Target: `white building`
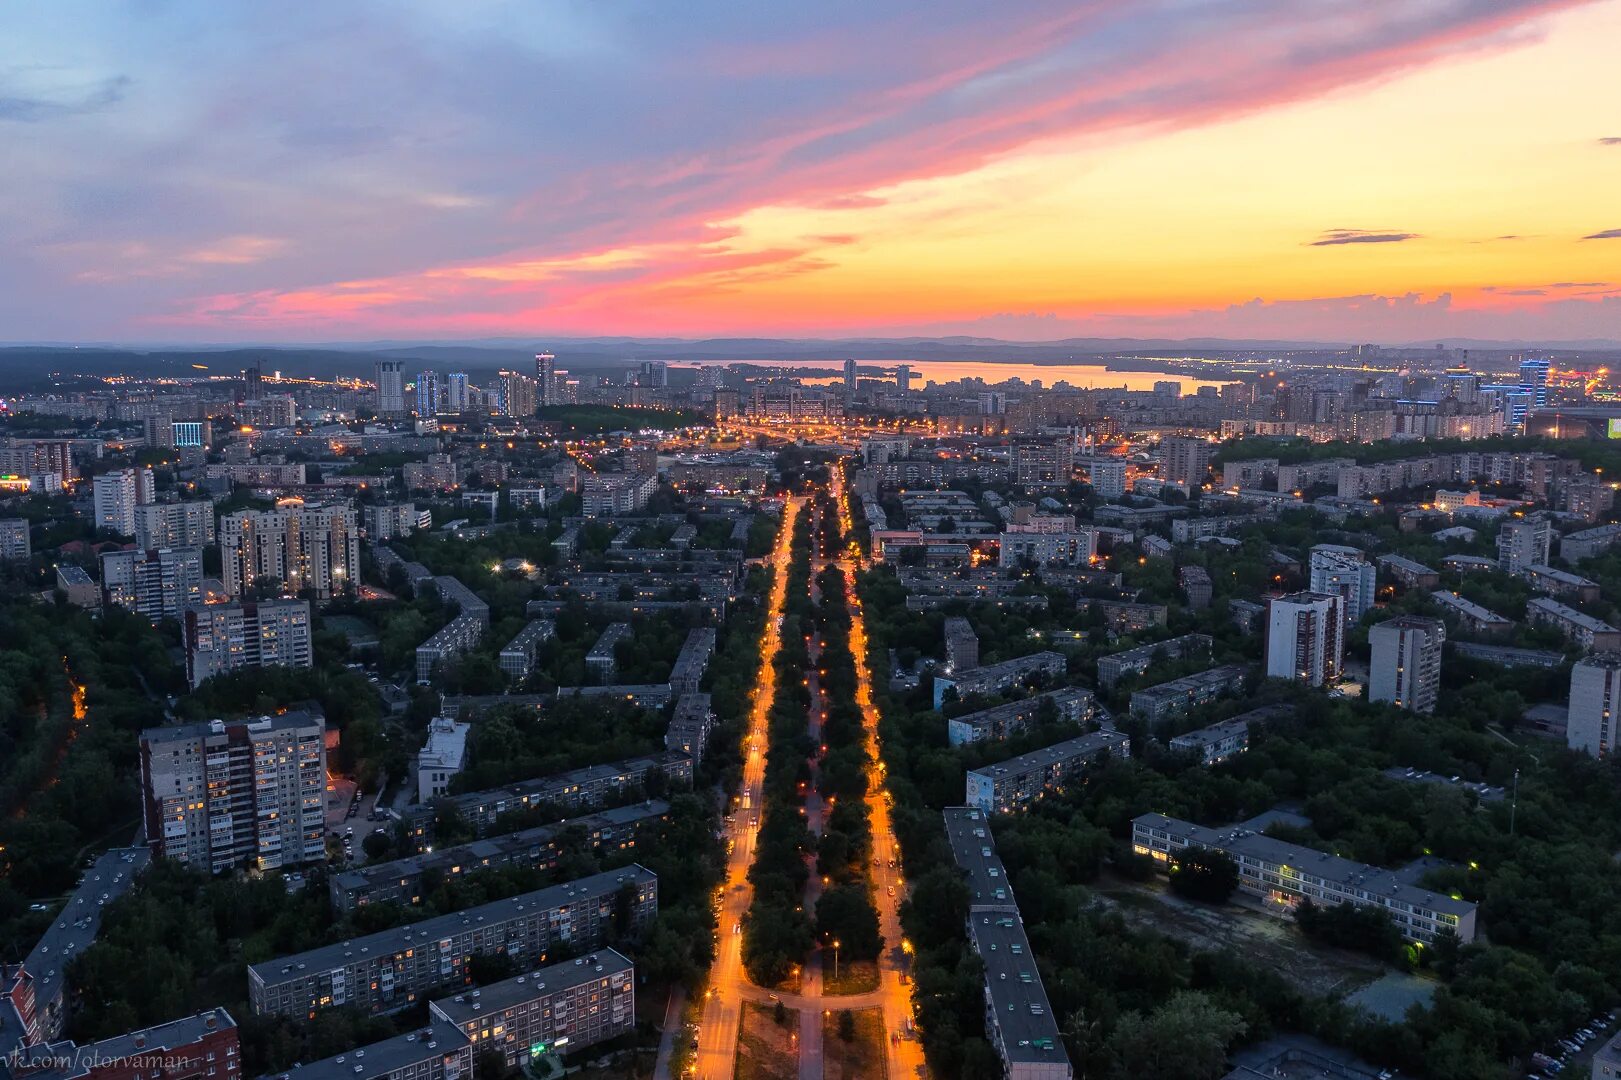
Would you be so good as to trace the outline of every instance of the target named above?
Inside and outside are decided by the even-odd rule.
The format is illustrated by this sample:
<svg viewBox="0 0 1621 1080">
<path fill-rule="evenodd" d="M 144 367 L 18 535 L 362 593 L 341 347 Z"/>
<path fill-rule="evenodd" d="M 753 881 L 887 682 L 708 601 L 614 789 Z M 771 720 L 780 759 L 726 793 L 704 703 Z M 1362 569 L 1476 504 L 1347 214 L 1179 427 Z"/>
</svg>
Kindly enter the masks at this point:
<svg viewBox="0 0 1621 1080">
<path fill-rule="evenodd" d="M 295 712 L 243 722 L 221 721 L 145 730 L 139 739 L 145 837 L 156 856 L 180 860 L 206 872 L 218 873 L 249 864 L 263 870 L 325 860 L 324 808 L 326 784 L 325 724 L 321 718 Z"/>
<path fill-rule="evenodd" d="M 154 480 L 150 468 L 136 469 L 126 468 L 98 475 L 93 478 L 93 496 L 94 520 L 97 528 L 105 528 L 124 536 L 133 536 L 136 529 L 136 507 L 154 501 Z"/>
<path fill-rule="evenodd" d="M 0 560 L 28 560 L 31 556 L 31 545 L 30 524 L 27 519 L 0 519 Z"/>
<path fill-rule="evenodd" d="M 261 579 L 277 580 L 287 593 L 310 589 L 323 600 L 359 583 L 359 532 L 356 511 L 348 502 L 283 507 L 272 511 L 243 510 L 221 516 L 218 527 L 225 589 L 230 596 L 243 596 Z"/>
<path fill-rule="evenodd" d="M 177 617 L 189 607 L 201 603 L 202 568 L 201 551 L 195 548 L 150 550 L 134 549 L 104 552 L 101 557 L 103 603 L 119 605 L 155 620 L 165 617 Z"/>
<path fill-rule="evenodd" d="M 594 475 L 584 480 L 581 486 L 582 515 L 586 517 L 602 517 L 637 513 L 644 510 L 657 488 L 657 478 L 627 474 Z"/>
<path fill-rule="evenodd" d="M 1108 499 L 1121 498 L 1126 494 L 1127 463 L 1120 459 L 1094 459 L 1089 460 L 1086 464 L 1090 484 L 1097 495 Z"/>
<path fill-rule="evenodd" d="M 1021 565 L 1026 560 L 1040 566 L 1060 565 L 1067 566 L 1087 565 L 1096 558 L 1096 533 L 1091 530 L 1047 533 L 1010 531 L 1000 534 L 999 564 L 1004 567 Z"/>
<path fill-rule="evenodd" d="M 377 385 L 377 413 L 381 416 L 402 416 L 406 413 L 404 391 L 404 361 L 380 359 L 374 362 L 374 378 Z"/>
<path fill-rule="evenodd" d="M 1438 699 L 1445 626 L 1442 620 L 1415 616 L 1400 616 L 1379 623 L 1370 628 L 1369 637 L 1372 653 L 1370 675 L 1369 700 L 1389 702 L 1412 711 L 1432 713 Z"/>
<path fill-rule="evenodd" d="M 1529 566 L 1548 564 L 1552 534 L 1551 524 L 1546 517 L 1535 516 L 1510 519 L 1504 523 L 1497 537 L 1497 550 L 1501 568 L 1513 574 L 1519 574 Z"/>
<path fill-rule="evenodd" d="M 1321 686 L 1337 681 L 1342 668 L 1344 620 L 1341 611 L 1341 596 L 1306 592 L 1270 599 L 1267 608 L 1267 636 L 1265 646 L 1265 672 L 1267 676 Z"/>
<path fill-rule="evenodd" d="M 368 539 L 372 541 L 382 541 L 432 527 L 432 513 L 426 509 L 419 509 L 412 503 L 398 504 L 372 504 L 362 507 L 362 517 Z"/>
<path fill-rule="evenodd" d="M 1567 729 L 1567 741 L 1569 748 L 1597 756 L 1606 756 L 1614 752 L 1617 744 L 1616 721 L 1618 708 L 1621 704 L 1621 653 L 1601 652 L 1583 658 L 1575 664 L 1572 671 Z"/>
<path fill-rule="evenodd" d="M 138 547 L 146 549 L 205 546 L 214 542 L 216 537 L 214 504 L 210 501 L 192 501 L 175 503 L 154 503 L 135 507 L 134 533 Z"/>
<path fill-rule="evenodd" d="M 1210 442 L 1201 438 L 1177 436 L 1168 436 L 1161 441 L 1160 448 L 1162 478 L 1170 482 L 1197 486 L 1202 484 L 1208 475 L 1214 448 Z"/>
<path fill-rule="evenodd" d="M 312 666 L 312 647 L 309 603 L 303 600 L 284 599 L 230 604 L 206 604 L 186 610 L 184 624 L 188 677 L 193 689 L 214 675 L 238 669 L 277 666 L 308 668 Z"/>
<path fill-rule="evenodd" d="M 468 735 L 472 725 L 441 717 L 431 720 L 427 739 L 418 756 L 417 767 L 418 793 L 419 803 L 426 804 L 448 791 L 451 779 L 461 771 L 465 763 Z"/>
<path fill-rule="evenodd" d="M 1355 548 L 1328 544 L 1312 547 L 1309 562 L 1309 590 L 1314 593 L 1339 595 L 1342 603 L 1342 614 L 1347 626 L 1355 625 L 1374 604 L 1376 585 L 1376 567 L 1367 561 L 1363 552 Z"/>
</svg>

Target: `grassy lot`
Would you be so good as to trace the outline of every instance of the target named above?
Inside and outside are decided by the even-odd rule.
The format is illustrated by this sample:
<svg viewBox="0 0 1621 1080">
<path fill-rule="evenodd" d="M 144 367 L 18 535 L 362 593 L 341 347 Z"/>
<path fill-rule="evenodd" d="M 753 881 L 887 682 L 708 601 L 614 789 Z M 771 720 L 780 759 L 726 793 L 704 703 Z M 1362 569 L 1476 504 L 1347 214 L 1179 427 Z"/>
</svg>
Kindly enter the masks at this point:
<svg viewBox="0 0 1621 1080">
<path fill-rule="evenodd" d="M 823 1027 L 824 1080 L 878 1080 L 886 1075 L 887 1056 L 884 1044 L 885 1035 L 881 1009 L 871 1008 L 849 1011 L 854 1026 L 853 1037 L 847 1040 L 840 1035 L 840 1010 L 824 1014 Z"/>
<path fill-rule="evenodd" d="M 735 1076 L 736 1080 L 798 1080 L 798 1055 L 790 1035 L 798 1031 L 799 1015 L 798 1010 L 786 1010 L 785 1025 L 779 1026 L 773 1018 L 774 1008 L 746 1001 L 742 1011 Z"/>
<path fill-rule="evenodd" d="M 833 996 L 859 994 L 877 989 L 879 976 L 876 962 L 841 962 L 838 966 L 838 979 L 834 979 L 832 957 L 828 956 L 823 958 L 823 995 Z"/>
</svg>

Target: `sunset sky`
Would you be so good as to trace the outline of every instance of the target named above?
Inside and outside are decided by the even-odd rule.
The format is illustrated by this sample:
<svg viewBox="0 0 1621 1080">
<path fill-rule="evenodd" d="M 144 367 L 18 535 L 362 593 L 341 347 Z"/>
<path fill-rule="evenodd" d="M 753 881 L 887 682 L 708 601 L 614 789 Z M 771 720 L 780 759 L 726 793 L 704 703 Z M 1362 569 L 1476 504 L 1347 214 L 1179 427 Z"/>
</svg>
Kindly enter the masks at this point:
<svg viewBox="0 0 1621 1080">
<path fill-rule="evenodd" d="M 1078 336 L 1275 338 L 1399 343 L 1451 337 L 1539 341 L 1621 337 L 1621 96 L 1615 88 L 1621 0 L 1158 0 L 795 4 L 415 2 L 265 5 L 178 2 L 113 5 L 59 0 L 7 10 L 0 61 L 0 341 L 324 341 L 393 338 L 970 334 L 1032 341 Z"/>
</svg>

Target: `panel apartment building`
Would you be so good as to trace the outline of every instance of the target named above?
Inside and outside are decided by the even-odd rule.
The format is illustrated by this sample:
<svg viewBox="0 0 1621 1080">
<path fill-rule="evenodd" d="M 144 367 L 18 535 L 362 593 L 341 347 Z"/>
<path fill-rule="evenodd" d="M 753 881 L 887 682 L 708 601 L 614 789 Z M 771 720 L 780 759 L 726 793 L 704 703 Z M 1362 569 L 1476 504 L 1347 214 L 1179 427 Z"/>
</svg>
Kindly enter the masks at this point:
<svg viewBox="0 0 1621 1080">
<path fill-rule="evenodd" d="M 183 627 L 189 685 L 194 689 L 209 677 L 238 669 L 277 666 L 308 668 L 312 666 L 312 647 L 309 602 L 302 600 L 283 599 L 197 606 L 186 610 Z"/>
<path fill-rule="evenodd" d="M 484 870 L 511 867 L 540 870 L 555 870 L 565 849 L 579 844 L 603 857 L 632 852 L 646 839 L 655 835 L 669 814 L 668 802 L 652 800 L 450 847 L 440 848 L 384 863 L 370 863 L 330 874 L 327 889 L 334 909 L 343 913 L 371 903 L 395 903 L 414 907 L 422 902 L 423 879 L 436 876 L 447 881 Z"/>
<path fill-rule="evenodd" d="M 967 879 L 969 891 L 967 938 L 984 965 L 983 980 L 985 1035 L 1001 1059 L 1006 1080 L 1071 1080 L 1073 1073 L 1008 880 L 1006 870 L 995 850 L 986 812 L 974 807 L 947 807 L 943 813 L 954 860 Z"/>
<path fill-rule="evenodd" d="M 325 721 L 300 711 L 248 721 L 220 721 L 143 730 L 139 744 L 145 836 L 155 856 L 174 859 L 217 873 L 247 864 L 263 870 L 325 860 L 324 806 L 326 785 Z"/>
<path fill-rule="evenodd" d="M 1208 660 L 1212 647 L 1212 638 L 1203 634 L 1189 634 L 1145 645 L 1098 658 L 1098 684 L 1106 689 L 1111 688 L 1122 678 L 1129 674 L 1140 674 L 1158 660 L 1182 659 L 1192 657 L 1202 657 Z"/>
<path fill-rule="evenodd" d="M 1177 715 L 1242 689 L 1249 670 L 1246 665 L 1223 665 L 1139 690 L 1130 695 L 1130 713 L 1152 721 L 1158 721 Z"/>
<path fill-rule="evenodd" d="M 1001 741 L 1023 730 L 1038 719 L 1043 709 L 1052 707 L 1056 719 L 1064 722 L 1083 723 L 1090 721 L 1096 715 L 1096 700 L 1092 692 L 1082 688 L 1066 688 L 968 713 L 947 720 L 948 740 L 953 747 L 986 740 Z"/>
<path fill-rule="evenodd" d="M 457 1028 L 482 1053 L 493 1051 L 500 1054 L 510 1070 L 538 1055 L 550 1052 L 573 1051 L 635 1031 L 634 963 L 617 951 L 607 947 L 593 954 L 430 1003 L 430 1015 Z"/>
<path fill-rule="evenodd" d="M 954 688 L 960 700 L 975 694 L 1004 692 L 1033 678 L 1044 676 L 1050 678 L 1062 676 L 1067 672 L 1067 660 L 1061 653 L 1044 651 L 994 664 L 954 673 L 949 677 L 937 674 L 934 681 L 934 704 L 937 709 L 943 703 L 946 692 Z"/>
<path fill-rule="evenodd" d="M 657 878 L 649 870 L 635 864 L 461 911 L 250 966 L 248 970 L 249 1002 L 253 1015 L 311 1019 L 322 1009 L 348 1004 L 373 1014 L 398 1012 L 411 1006 L 438 989 L 470 982 L 469 963 L 474 956 L 506 954 L 519 969 L 543 965 L 556 947 L 601 948 L 605 943 L 622 888 L 630 890 L 631 902 L 623 932 L 631 935 L 649 926 L 657 913 Z"/>
<path fill-rule="evenodd" d="M 1133 820 L 1133 845 L 1135 852 L 1164 862 L 1187 847 L 1204 848 L 1225 852 L 1239 865 L 1239 888 L 1269 903 L 1291 909 L 1307 898 L 1324 907 L 1345 903 L 1384 910 L 1408 939 L 1431 944 L 1442 931 L 1452 931 L 1465 945 L 1475 938 L 1476 904 L 1409 884 L 1395 871 L 1356 862 L 1290 843 L 1238 826 L 1207 828 L 1159 814 L 1144 814 Z"/>
<path fill-rule="evenodd" d="M 311 503 L 268 511 L 243 510 L 222 515 L 217 526 L 225 589 L 231 596 L 241 596 L 262 579 L 277 580 L 288 593 L 310 589 L 323 601 L 359 582 L 359 525 L 353 505 L 346 503 Z"/>
<path fill-rule="evenodd" d="M 1108 752 L 1130 757 L 1130 738 L 1118 732 L 1100 731 L 1071 739 L 967 772 L 965 803 L 991 813 L 1004 813 L 1020 809 L 1052 792 L 1062 791 L 1065 784 Z"/>
<path fill-rule="evenodd" d="M 579 768 L 502 787 L 447 797 L 441 803 L 454 809 L 478 837 L 488 835 L 502 817 L 515 813 L 550 809 L 562 814 L 598 807 L 625 796 L 632 788 L 645 788 L 651 774 L 660 772 L 669 783 L 681 786 L 692 784 L 692 759 L 683 753 L 665 751 Z M 434 813 L 434 807 L 416 807 L 406 821 L 411 833 L 425 841 Z"/>
</svg>

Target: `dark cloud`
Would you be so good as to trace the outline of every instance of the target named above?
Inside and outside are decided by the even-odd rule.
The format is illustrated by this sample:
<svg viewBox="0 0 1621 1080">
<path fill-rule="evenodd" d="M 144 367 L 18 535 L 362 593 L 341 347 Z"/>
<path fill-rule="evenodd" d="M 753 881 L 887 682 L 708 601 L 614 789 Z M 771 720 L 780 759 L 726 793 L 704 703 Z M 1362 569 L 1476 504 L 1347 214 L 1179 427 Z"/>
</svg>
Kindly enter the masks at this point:
<svg viewBox="0 0 1621 1080">
<path fill-rule="evenodd" d="M 1583 237 L 1584 240 L 1621 239 L 1621 228 L 1613 228 L 1600 231 Z"/>
<path fill-rule="evenodd" d="M 121 102 L 131 81 L 127 76 L 120 75 L 105 79 L 89 87 L 49 95 L 11 93 L 0 87 L 0 120 L 24 123 L 37 123 L 100 111 Z"/>
<path fill-rule="evenodd" d="M 1395 243 L 1419 238 L 1419 234 L 1413 233 L 1382 230 L 1335 229 L 1327 231 L 1316 240 L 1309 242 L 1309 246 L 1334 246 L 1352 244 L 1377 243 Z"/>
<path fill-rule="evenodd" d="M 1548 295 L 1546 290 L 1540 289 L 1518 289 L 1514 290 L 1502 290 L 1499 295 L 1512 296 L 1537 297 Z"/>
<path fill-rule="evenodd" d="M 1621 145 L 1621 137 L 1602 137 L 1598 140 L 1601 145 Z"/>
<path fill-rule="evenodd" d="M 1552 283 L 1544 287 L 1551 289 L 1587 289 L 1604 287 L 1608 285 L 1608 282 L 1570 282 L 1569 281 Z"/>
</svg>

